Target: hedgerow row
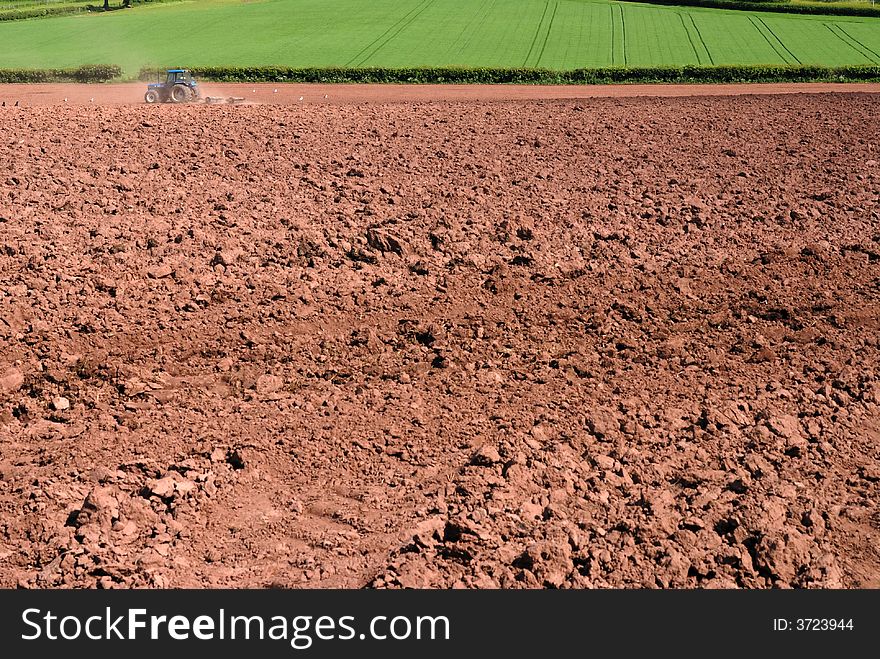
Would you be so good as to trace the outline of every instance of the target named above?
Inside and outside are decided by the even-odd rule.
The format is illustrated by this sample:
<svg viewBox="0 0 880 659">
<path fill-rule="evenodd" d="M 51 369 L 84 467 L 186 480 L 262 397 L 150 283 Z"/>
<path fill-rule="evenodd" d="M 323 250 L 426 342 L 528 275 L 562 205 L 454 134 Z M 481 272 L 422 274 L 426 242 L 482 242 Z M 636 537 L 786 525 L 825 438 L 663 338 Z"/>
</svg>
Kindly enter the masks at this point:
<svg viewBox="0 0 880 659">
<path fill-rule="evenodd" d="M 240 67 L 194 67 L 192 72 L 200 79 L 222 82 L 367 83 L 432 84 L 454 83 L 505 84 L 601 84 L 628 83 L 722 83 L 830 81 L 845 82 L 880 81 L 880 66 L 852 66 L 832 68 L 820 66 L 703 66 L 624 68 L 599 68 L 558 71 L 539 69 L 496 68 L 336 68 Z M 138 78 L 144 80 L 155 78 L 155 69 L 142 69 Z"/>
<path fill-rule="evenodd" d="M 861 7 L 820 3 L 812 5 L 792 4 L 775 0 L 620 0 L 622 1 L 675 6 L 690 6 L 704 8 L 714 8 L 735 10 L 817 15 L 876 17 L 880 16 L 880 7 L 867 6 Z"/>
<path fill-rule="evenodd" d="M 107 82 L 121 76 L 123 70 L 118 65 L 86 65 L 70 69 L 0 69 L 0 83 L 34 83 L 67 82 L 86 83 Z"/>
</svg>

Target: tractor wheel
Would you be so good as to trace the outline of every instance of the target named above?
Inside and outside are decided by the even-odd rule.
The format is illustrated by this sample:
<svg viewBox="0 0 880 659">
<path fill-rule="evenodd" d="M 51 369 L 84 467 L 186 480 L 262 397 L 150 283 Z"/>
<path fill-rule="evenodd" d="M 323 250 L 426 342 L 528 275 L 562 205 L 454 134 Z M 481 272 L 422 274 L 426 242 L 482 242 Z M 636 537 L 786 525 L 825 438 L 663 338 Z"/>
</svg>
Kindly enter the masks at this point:
<svg viewBox="0 0 880 659">
<path fill-rule="evenodd" d="M 148 90 L 144 97 L 145 102 L 151 104 L 158 103 L 160 99 L 159 100 L 159 95 L 157 91 L 153 90 Z"/>
<path fill-rule="evenodd" d="M 190 101 L 192 98 L 192 92 L 191 88 L 185 85 L 178 84 L 172 87 L 170 94 L 171 101 L 175 103 L 184 103 Z"/>
</svg>

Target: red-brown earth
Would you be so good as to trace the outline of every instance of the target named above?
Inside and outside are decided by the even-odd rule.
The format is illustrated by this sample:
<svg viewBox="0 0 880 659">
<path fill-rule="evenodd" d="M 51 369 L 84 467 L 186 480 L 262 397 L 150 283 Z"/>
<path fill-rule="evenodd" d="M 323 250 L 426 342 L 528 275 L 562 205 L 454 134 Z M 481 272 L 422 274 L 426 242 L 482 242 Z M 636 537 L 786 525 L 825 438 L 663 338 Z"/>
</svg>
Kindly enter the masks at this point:
<svg viewBox="0 0 880 659">
<path fill-rule="evenodd" d="M 580 99 L 602 97 L 675 97 L 857 92 L 880 93 L 880 83 L 792 83 L 714 84 L 535 85 L 405 84 L 306 84 L 284 83 L 219 83 L 203 81 L 199 85 L 202 97 L 217 99 L 237 98 L 248 104 L 306 105 L 319 104 L 396 103 L 451 101 L 507 101 Z M 0 102 L 9 106 L 56 105 L 128 105 L 143 104 L 146 83 L 76 84 L 72 83 L 48 84 L 0 84 Z"/>
<path fill-rule="evenodd" d="M 880 350 L 880 130 L 877 95 L 817 95 L 297 106 L 0 107 L 0 586 L 47 587 L 880 587 Z"/>
</svg>

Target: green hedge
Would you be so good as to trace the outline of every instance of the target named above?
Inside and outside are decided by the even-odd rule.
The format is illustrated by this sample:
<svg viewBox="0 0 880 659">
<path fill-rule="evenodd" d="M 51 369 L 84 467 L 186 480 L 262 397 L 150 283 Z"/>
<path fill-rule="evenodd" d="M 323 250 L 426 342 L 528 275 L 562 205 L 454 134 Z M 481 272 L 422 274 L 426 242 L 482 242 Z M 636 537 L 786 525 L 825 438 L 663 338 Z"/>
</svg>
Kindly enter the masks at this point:
<svg viewBox="0 0 880 659">
<path fill-rule="evenodd" d="M 619 0 L 626 2 L 675 6 L 690 6 L 706 8 L 800 14 L 846 16 L 880 17 L 880 7 L 870 7 L 836 6 L 830 3 L 826 6 L 820 1 L 815 4 L 802 5 L 774 0 Z"/>
<path fill-rule="evenodd" d="M 88 11 L 86 6 L 45 7 L 38 7 L 6 10 L 2 10 L 2 5 L 0 5 L 0 21 L 12 21 L 53 16 L 57 16 L 81 13 Z"/>
<path fill-rule="evenodd" d="M 92 83 L 107 82 L 122 75 L 122 68 L 116 65 L 86 65 L 73 69 L 0 69 L 0 83 L 50 83 L 59 82 Z"/>
<path fill-rule="evenodd" d="M 371 68 L 199 67 L 191 69 L 197 78 L 219 82 L 343 83 L 464 84 L 575 84 L 656 83 L 731 83 L 832 81 L 841 82 L 880 81 L 880 66 L 855 66 L 835 68 L 816 66 L 724 66 L 708 67 L 687 66 L 683 67 L 615 68 L 582 69 L 567 71 L 555 71 L 539 69 L 467 68 Z M 144 68 L 139 75 L 140 80 L 155 80 L 156 68 Z"/>
<path fill-rule="evenodd" d="M 0 3 L 0 22 L 21 20 L 87 13 L 104 13 L 103 0 L 94 0 L 94 3 L 85 3 L 58 7 L 38 6 L 6 10 Z M 181 0 L 132 0 L 132 8 L 137 5 L 158 3 L 177 2 Z M 125 9 L 122 4 L 122 0 L 113 0 L 109 11 Z"/>
</svg>

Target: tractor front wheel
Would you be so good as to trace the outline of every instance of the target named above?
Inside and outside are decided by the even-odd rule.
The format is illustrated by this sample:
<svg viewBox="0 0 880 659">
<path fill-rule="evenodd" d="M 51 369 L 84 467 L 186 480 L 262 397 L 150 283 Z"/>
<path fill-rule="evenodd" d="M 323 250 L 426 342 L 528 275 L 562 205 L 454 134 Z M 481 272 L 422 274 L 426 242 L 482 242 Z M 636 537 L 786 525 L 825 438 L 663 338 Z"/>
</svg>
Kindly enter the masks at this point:
<svg viewBox="0 0 880 659">
<path fill-rule="evenodd" d="M 144 99 L 146 103 L 153 104 L 159 102 L 159 95 L 157 91 L 153 90 L 148 90 L 145 95 Z"/>
<path fill-rule="evenodd" d="M 184 103 L 190 101 L 192 98 L 192 90 L 188 86 L 179 84 L 172 87 L 170 96 L 172 101 L 176 103 Z"/>
</svg>

